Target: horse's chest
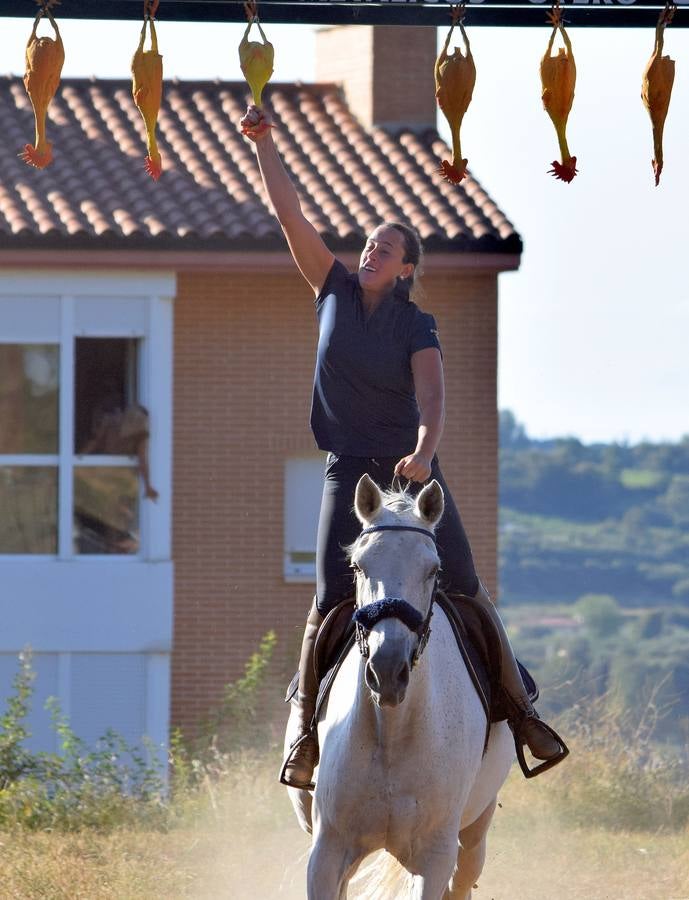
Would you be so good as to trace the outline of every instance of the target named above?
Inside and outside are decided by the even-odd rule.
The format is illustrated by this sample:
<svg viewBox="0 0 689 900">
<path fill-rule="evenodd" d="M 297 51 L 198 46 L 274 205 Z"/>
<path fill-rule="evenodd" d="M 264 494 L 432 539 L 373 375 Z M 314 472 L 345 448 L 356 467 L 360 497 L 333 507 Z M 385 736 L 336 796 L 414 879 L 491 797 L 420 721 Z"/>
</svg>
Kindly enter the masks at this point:
<svg viewBox="0 0 689 900">
<path fill-rule="evenodd" d="M 341 776 L 347 771 L 349 776 L 329 783 L 317 802 L 326 816 L 332 815 L 340 822 L 346 822 L 348 833 L 357 835 L 362 846 L 374 849 L 381 847 L 404 854 L 415 843 L 419 835 L 434 831 L 436 827 L 458 813 L 459 799 L 453 786 L 449 785 L 446 777 L 437 776 L 433 770 L 422 772 L 416 764 L 398 765 L 392 775 L 388 755 L 382 752 L 362 753 L 357 765 L 351 766 L 353 760 L 343 761 L 339 771 Z"/>
</svg>

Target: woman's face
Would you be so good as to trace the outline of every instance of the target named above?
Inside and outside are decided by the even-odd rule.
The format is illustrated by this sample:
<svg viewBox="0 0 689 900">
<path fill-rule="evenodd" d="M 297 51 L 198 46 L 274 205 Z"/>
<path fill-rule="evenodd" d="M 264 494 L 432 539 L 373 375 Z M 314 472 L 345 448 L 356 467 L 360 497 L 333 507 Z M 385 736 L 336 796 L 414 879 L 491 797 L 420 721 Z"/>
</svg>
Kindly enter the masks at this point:
<svg viewBox="0 0 689 900">
<path fill-rule="evenodd" d="M 381 224 L 369 236 L 360 258 L 358 274 L 361 287 L 369 291 L 388 291 L 393 287 L 398 277 L 406 278 L 410 277 L 414 270 L 413 264 L 404 262 L 405 249 L 403 235 L 397 229 Z"/>
</svg>

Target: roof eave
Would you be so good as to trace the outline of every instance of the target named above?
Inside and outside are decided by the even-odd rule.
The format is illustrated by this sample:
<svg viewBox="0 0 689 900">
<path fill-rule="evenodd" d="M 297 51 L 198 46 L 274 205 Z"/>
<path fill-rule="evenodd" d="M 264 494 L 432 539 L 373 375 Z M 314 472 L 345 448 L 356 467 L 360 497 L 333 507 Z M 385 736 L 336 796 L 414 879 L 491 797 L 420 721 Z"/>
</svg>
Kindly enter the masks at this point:
<svg viewBox="0 0 689 900">
<path fill-rule="evenodd" d="M 292 256 L 283 249 L 266 251 L 263 247 L 249 250 L 192 250 L 170 249 L 70 249 L 18 248 L 0 250 L 0 269 L 63 269 L 96 270 L 141 269 L 192 272 L 296 272 Z M 424 258 L 424 271 L 429 274 L 451 271 L 469 270 L 475 273 L 513 271 L 518 269 L 521 261 L 520 253 L 461 252 L 428 252 Z M 337 254 L 347 266 L 355 266 L 359 256 L 358 252 L 344 251 Z"/>
</svg>

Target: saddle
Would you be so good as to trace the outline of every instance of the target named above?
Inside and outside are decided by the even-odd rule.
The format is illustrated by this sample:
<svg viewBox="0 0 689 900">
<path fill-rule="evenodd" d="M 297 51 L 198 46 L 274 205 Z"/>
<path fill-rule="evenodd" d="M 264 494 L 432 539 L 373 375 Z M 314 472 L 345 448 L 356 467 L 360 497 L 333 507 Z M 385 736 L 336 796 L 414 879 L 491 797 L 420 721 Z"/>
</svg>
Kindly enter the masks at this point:
<svg viewBox="0 0 689 900">
<path fill-rule="evenodd" d="M 480 602 L 468 596 L 454 595 L 452 601 L 441 591 L 437 591 L 434 603 L 443 610 L 451 626 L 460 652 L 482 704 L 487 722 L 485 743 L 487 743 L 491 723 L 508 719 L 510 706 L 502 686 L 500 639 L 488 613 L 483 609 Z M 338 604 L 325 618 L 317 636 L 314 655 L 314 668 L 319 684 L 319 688 L 313 724 L 316 724 L 334 679 L 355 640 L 353 616 L 355 609 L 355 597 L 350 597 Z M 525 687 L 532 703 L 537 700 L 539 691 L 529 671 L 518 661 Z M 298 688 L 298 671 L 290 683 L 285 699 L 290 702 Z"/>
</svg>

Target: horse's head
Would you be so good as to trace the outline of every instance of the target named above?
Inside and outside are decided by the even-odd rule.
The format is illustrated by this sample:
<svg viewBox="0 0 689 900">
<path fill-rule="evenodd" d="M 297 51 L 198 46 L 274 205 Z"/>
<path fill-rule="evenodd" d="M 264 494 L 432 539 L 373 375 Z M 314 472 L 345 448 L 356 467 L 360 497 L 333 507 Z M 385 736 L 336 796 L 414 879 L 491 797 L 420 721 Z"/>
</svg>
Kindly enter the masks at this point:
<svg viewBox="0 0 689 900">
<path fill-rule="evenodd" d="M 442 489 L 435 479 L 415 497 L 403 492 L 384 492 L 365 474 L 357 486 L 355 496 L 355 512 L 363 526 L 362 533 L 350 549 L 350 558 L 357 582 L 357 610 L 355 617 L 362 640 L 359 645 L 366 656 L 365 679 L 374 700 L 380 706 L 395 706 L 403 701 L 408 684 L 410 672 L 426 639 L 440 561 L 432 532 L 443 514 L 444 500 Z"/>
</svg>

